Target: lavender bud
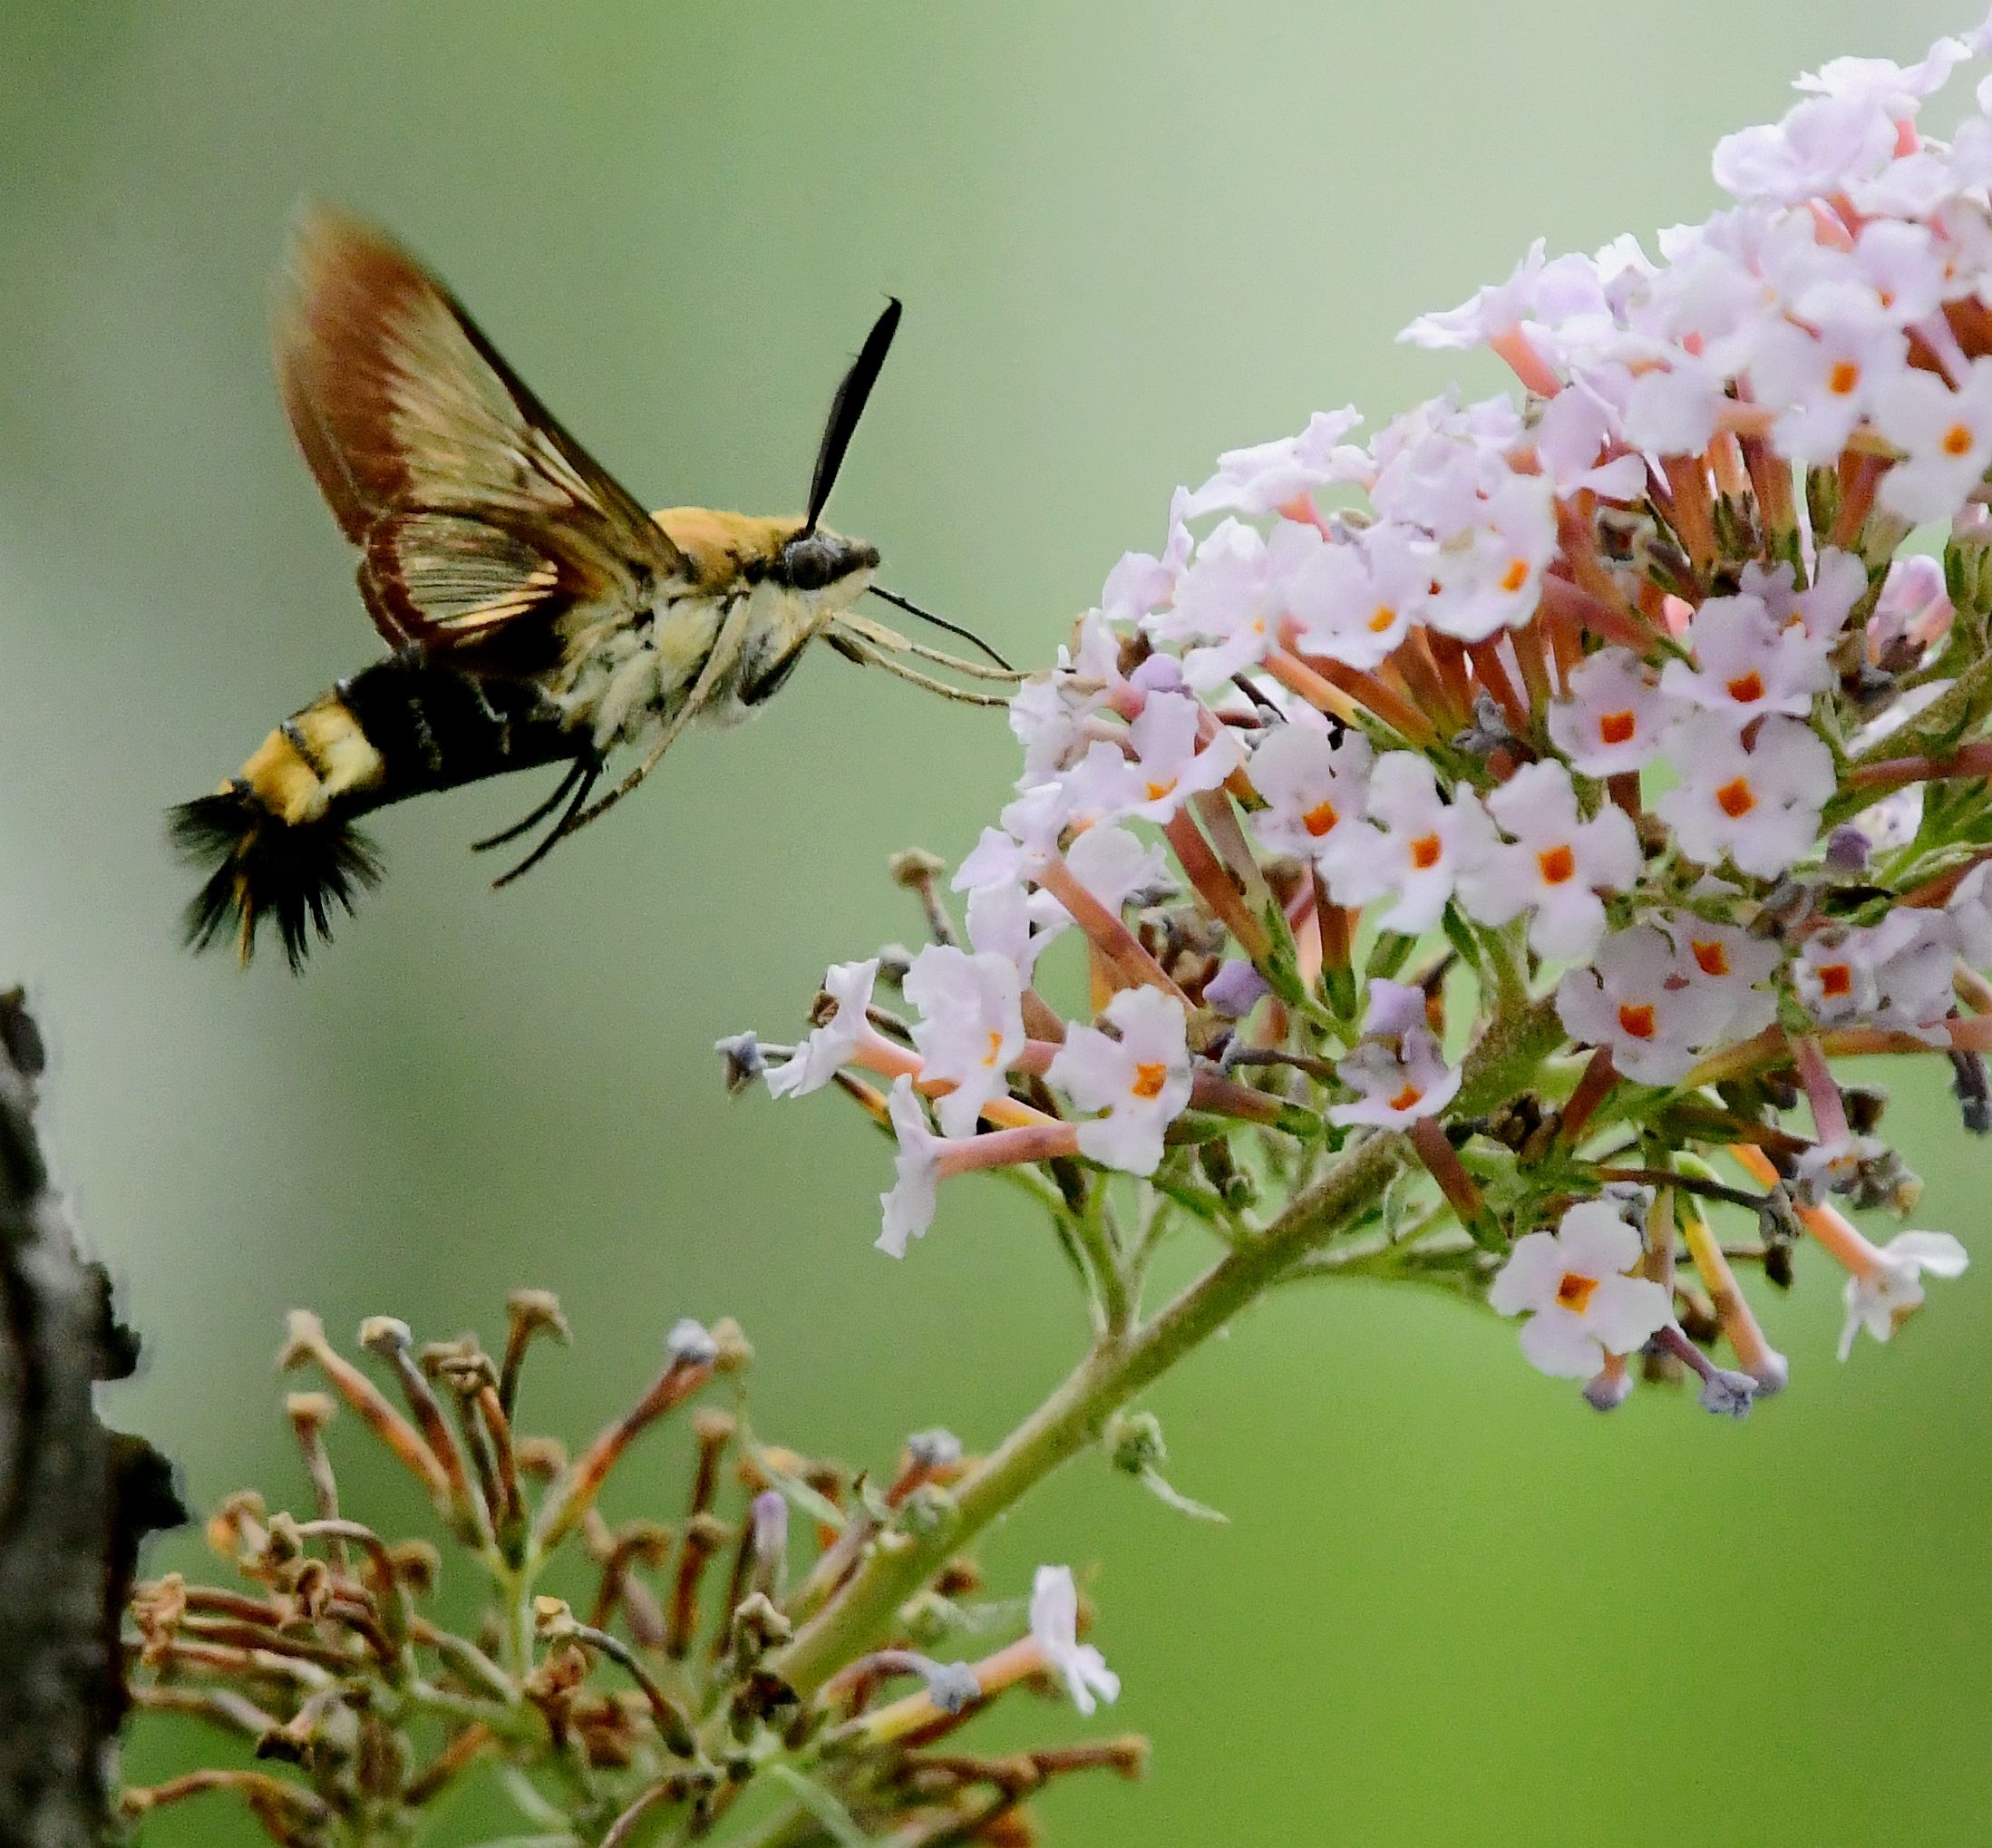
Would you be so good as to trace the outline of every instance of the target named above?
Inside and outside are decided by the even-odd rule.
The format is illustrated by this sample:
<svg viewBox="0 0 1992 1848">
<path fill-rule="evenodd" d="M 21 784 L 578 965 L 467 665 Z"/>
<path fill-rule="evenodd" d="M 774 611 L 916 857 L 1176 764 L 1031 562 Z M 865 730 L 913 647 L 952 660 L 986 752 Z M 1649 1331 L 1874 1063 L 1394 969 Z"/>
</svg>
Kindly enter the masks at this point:
<svg viewBox="0 0 1992 1848">
<path fill-rule="evenodd" d="M 1205 986 L 1202 997 L 1206 1007 L 1221 1019 L 1233 1020 L 1242 1019 L 1270 990 L 1270 986 L 1251 963 L 1239 958 L 1225 961 L 1215 975 Z"/>
<path fill-rule="evenodd" d="M 1827 869 L 1837 873 L 1851 875 L 1862 873 L 1867 870 L 1873 847 L 1873 842 L 1865 832 L 1851 823 L 1843 823 L 1832 830 L 1827 839 L 1824 859 Z"/>
<path fill-rule="evenodd" d="M 691 1318 L 683 1318 L 674 1324 L 666 1337 L 665 1345 L 667 1353 L 675 1362 L 690 1366 L 709 1365 L 718 1357 L 719 1345 L 711 1332 L 702 1324 Z"/>
<path fill-rule="evenodd" d="M 982 1697 L 982 1689 L 973 1668 L 963 1660 L 950 1663 L 932 1663 L 927 1675 L 928 1693 L 935 1707 L 947 1715 L 957 1715 Z"/>
<path fill-rule="evenodd" d="M 1716 1368 L 1711 1370 L 1705 1379 L 1698 1399 L 1700 1406 L 1710 1413 L 1739 1420 L 1747 1415 L 1759 1386 L 1751 1376 L 1732 1370 Z"/>
<path fill-rule="evenodd" d="M 962 1444 L 955 1435 L 941 1427 L 910 1434 L 906 1442 L 907 1454 L 914 1463 L 928 1470 L 949 1467 L 959 1461 L 962 1454 Z"/>
</svg>

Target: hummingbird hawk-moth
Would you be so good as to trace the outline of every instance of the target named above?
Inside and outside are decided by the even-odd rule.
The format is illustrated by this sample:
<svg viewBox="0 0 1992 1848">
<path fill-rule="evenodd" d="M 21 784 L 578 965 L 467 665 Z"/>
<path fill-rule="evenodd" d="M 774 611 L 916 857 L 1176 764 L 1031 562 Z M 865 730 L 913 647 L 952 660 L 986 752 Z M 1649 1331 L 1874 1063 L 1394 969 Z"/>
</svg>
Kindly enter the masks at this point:
<svg viewBox="0 0 1992 1848">
<path fill-rule="evenodd" d="M 267 919 L 294 968 L 382 866 L 355 820 L 386 804 L 521 769 L 560 768 L 554 792 L 519 823 L 474 845 L 491 850 L 549 823 L 538 844 L 496 884 L 506 885 L 642 783 L 691 720 L 740 718 L 776 692 L 819 635 L 843 655 L 960 699 L 1001 703 L 920 672 L 913 658 L 985 680 L 1014 677 L 985 643 L 876 586 L 877 550 L 821 526 L 820 517 L 899 321 L 899 302 L 889 299 L 833 397 L 802 517 L 764 517 L 682 506 L 650 514 L 560 426 L 437 278 L 380 229 L 321 206 L 300 216 L 275 313 L 274 348 L 282 397 L 294 435 L 343 533 L 358 550 L 357 582 L 370 618 L 391 650 L 279 725 L 221 790 L 173 811 L 175 839 L 209 875 L 188 913 L 188 938 L 199 948 L 229 934 L 245 963 Z M 993 669 L 911 642 L 852 608 L 868 591 L 970 641 L 998 662 Z M 622 746 L 645 754 L 620 782 L 596 796 L 607 760 Z"/>
</svg>

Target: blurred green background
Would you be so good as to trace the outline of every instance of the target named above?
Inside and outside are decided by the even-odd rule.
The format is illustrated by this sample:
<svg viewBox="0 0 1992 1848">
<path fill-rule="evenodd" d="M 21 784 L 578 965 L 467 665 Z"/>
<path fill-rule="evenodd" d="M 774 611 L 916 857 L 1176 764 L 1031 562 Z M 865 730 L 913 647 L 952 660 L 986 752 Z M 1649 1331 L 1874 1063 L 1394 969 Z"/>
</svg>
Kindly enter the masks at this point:
<svg viewBox="0 0 1992 1848">
<path fill-rule="evenodd" d="M 391 878 L 304 980 L 184 956 L 160 810 L 228 773 L 270 725 L 375 651 L 339 540 L 292 448 L 267 373 L 264 304 L 286 218 L 301 194 L 337 198 L 394 226 L 447 275 L 533 385 L 647 504 L 796 505 L 831 381 L 889 289 L 908 320 L 832 511 L 884 549 L 889 582 L 1038 661 L 1123 548 L 1158 543 L 1171 487 L 1351 397 L 1379 415 L 1482 367 L 1393 345 L 1404 320 L 1503 273 L 1532 236 L 1579 248 L 1708 211 L 1715 135 L 1783 111 L 1790 76 L 1842 51 L 1912 55 L 1967 8 L 1861 0 L 1686 0 L 1664 12 L 1595 0 L 873 5 L 8 5 L 0 29 L 0 977 L 27 980 L 55 1046 L 47 1114 L 62 1172 L 148 1343 L 144 1376 L 107 1402 L 177 1458 L 199 1504 L 246 1481 L 301 1495 L 268 1364 L 285 1308 L 315 1305 L 340 1339 L 378 1310 L 434 1336 L 497 1320 L 509 1287 L 557 1289 L 580 1337 L 530 1380 L 536 1422 L 580 1436 L 629 1400 L 675 1316 L 737 1314 L 759 1346 L 755 1413 L 764 1433 L 874 1464 L 924 1425 L 991 1444 L 1076 1355 L 1082 1317 L 1042 1230 L 993 1186 L 950 1187 L 936 1232 L 898 1267 L 870 1250 L 887 1153 L 837 1101 L 726 1104 L 708 1046 L 745 1024 L 787 1037 L 826 963 L 916 930 L 883 861 L 909 841 L 957 855 L 1004 797 L 1013 757 L 1002 724 L 823 657 L 752 727 L 688 739 L 646 795 L 499 898 L 463 844 L 525 806 L 519 784 L 422 803 L 381 818 Z M 1157 1754 L 1145 1785 L 1073 1787 L 1047 1805 L 1059 1841 L 1200 1844 L 1214 1835 L 1392 1843 L 1984 1842 L 1992 1783 L 1987 1289 L 1974 1272 L 1892 1347 L 1834 1366 L 1838 1279 L 1815 1262 L 1765 1314 L 1795 1386 L 1739 1428 L 1657 1394 L 1604 1421 L 1521 1362 L 1511 1328 L 1431 1300 L 1331 1285 L 1276 1299 L 1156 1393 L 1181 1488 L 1233 1513 L 1229 1528 L 1189 1524 L 1090 1460 L 1057 1479 L 986 1545 L 995 1586 L 1021 1592 L 1036 1561 L 1097 1561 L 1101 1640 Z M 1894 1069 L 1897 1131 L 1930 1179 L 1925 1222 L 1977 1234 L 1987 1169 L 1940 1092 Z M 157 1843 L 248 1839 L 212 1798 L 154 1824 Z M 134 1756 L 139 1777 L 182 1764 L 188 1736 L 160 1728 Z M 675 1464 L 646 1464 L 620 1489 L 677 1498 Z M 442 1832 L 463 1842 L 493 1819 L 472 1801 Z"/>
</svg>

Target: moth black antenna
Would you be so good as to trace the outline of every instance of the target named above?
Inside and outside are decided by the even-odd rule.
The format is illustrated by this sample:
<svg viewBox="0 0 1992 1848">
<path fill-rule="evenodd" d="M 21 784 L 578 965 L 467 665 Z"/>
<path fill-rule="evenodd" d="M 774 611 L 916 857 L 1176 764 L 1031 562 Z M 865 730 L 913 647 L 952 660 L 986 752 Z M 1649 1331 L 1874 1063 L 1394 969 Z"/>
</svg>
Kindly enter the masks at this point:
<svg viewBox="0 0 1992 1848">
<path fill-rule="evenodd" d="M 909 614 L 971 644 L 1006 672 L 1014 674 L 1017 671 L 1000 653 L 971 630 L 934 615 L 900 596 L 874 585 L 870 587 L 870 593 Z"/>
<path fill-rule="evenodd" d="M 901 314 L 901 302 L 889 297 L 887 306 L 872 327 L 855 360 L 839 384 L 830 408 L 812 477 L 803 535 L 812 534 L 834 485 L 851 439 L 893 339 Z"/>
</svg>

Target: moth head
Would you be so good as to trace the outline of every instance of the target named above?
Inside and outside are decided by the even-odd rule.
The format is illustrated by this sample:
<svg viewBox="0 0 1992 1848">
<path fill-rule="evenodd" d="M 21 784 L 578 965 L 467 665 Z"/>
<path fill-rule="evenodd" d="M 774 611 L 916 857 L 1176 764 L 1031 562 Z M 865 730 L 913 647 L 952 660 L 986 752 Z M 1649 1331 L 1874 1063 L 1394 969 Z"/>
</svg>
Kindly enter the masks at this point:
<svg viewBox="0 0 1992 1848">
<path fill-rule="evenodd" d="M 768 575 L 781 586 L 841 608 L 848 606 L 868 588 L 879 562 L 879 553 L 871 545 L 846 538 L 821 526 L 797 528 L 778 546 Z"/>
</svg>

